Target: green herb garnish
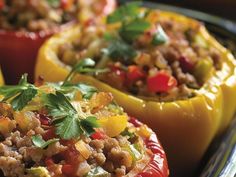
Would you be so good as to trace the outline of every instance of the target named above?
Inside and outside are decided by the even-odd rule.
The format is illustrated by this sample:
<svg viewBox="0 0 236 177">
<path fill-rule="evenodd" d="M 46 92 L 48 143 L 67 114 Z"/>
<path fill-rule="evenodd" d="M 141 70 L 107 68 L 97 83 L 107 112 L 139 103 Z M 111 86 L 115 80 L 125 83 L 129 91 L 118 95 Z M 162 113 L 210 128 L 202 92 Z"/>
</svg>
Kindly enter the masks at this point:
<svg viewBox="0 0 236 177">
<path fill-rule="evenodd" d="M 139 14 L 139 7 L 141 6 L 141 2 L 139 1 L 135 1 L 137 2 L 126 3 L 125 5 L 121 6 L 118 8 L 111 14 L 107 17 L 107 23 L 109 24 L 118 22 L 122 22 L 124 20 L 129 20 L 131 18 L 136 18 Z"/>
<path fill-rule="evenodd" d="M 29 102 L 35 97 L 37 93 L 37 89 L 34 85 L 27 82 L 27 74 L 24 74 L 21 78 L 18 85 L 12 86 L 4 86 L 0 87 L 0 95 L 3 95 L 4 97 L 2 101 L 5 101 L 10 100 L 10 102 L 12 106 L 15 111 L 19 111 L 23 109 L 28 103 Z"/>
<path fill-rule="evenodd" d="M 123 40 L 129 43 L 131 43 L 139 36 L 144 33 L 144 31 L 151 27 L 151 24 L 143 17 L 145 16 L 141 16 L 139 12 L 139 8 L 141 4 L 141 2 L 131 2 L 133 3 L 128 3 L 122 6 L 115 11 L 115 12 L 108 16 L 107 20 L 107 24 L 120 22 L 121 24 L 121 26 L 119 30 L 119 34 Z"/>
<path fill-rule="evenodd" d="M 57 91 L 56 94 L 48 94 L 44 96 L 44 100 L 45 104 L 49 111 L 49 113 L 53 118 L 52 120 L 56 127 L 56 134 L 60 136 L 61 138 L 66 139 L 76 138 L 80 136 L 82 134 L 87 134 L 91 132 L 93 128 L 98 126 L 95 119 L 88 118 L 84 119 L 79 114 L 77 111 L 69 101 L 61 92 Z"/>
<path fill-rule="evenodd" d="M 55 139 L 51 139 L 47 141 L 43 140 L 41 136 L 39 135 L 33 135 L 35 136 L 31 136 L 33 137 L 31 138 L 33 143 L 35 146 L 43 149 L 47 147 L 51 144 L 59 141 L 59 139 L 53 138 Z"/>
<path fill-rule="evenodd" d="M 132 63 L 132 60 L 137 54 L 136 50 L 130 45 L 126 43 L 123 40 L 115 39 L 111 41 L 109 47 L 103 50 L 103 52 L 109 56 L 113 61 L 122 61 L 120 62 L 128 64 Z"/>
<path fill-rule="evenodd" d="M 60 6 L 60 2 L 62 1 L 58 0 L 47 0 L 47 2 L 48 2 L 50 6 L 55 7 L 59 7 Z"/>
<path fill-rule="evenodd" d="M 66 78 L 62 85 L 63 86 L 65 85 L 72 80 L 72 79 L 75 75 L 77 73 L 82 73 L 80 74 L 89 73 L 96 73 L 107 72 L 107 69 L 98 69 L 94 68 L 95 64 L 95 61 L 89 58 L 86 58 L 80 61 L 75 65 L 74 65 L 72 69 Z"/>
</svg>

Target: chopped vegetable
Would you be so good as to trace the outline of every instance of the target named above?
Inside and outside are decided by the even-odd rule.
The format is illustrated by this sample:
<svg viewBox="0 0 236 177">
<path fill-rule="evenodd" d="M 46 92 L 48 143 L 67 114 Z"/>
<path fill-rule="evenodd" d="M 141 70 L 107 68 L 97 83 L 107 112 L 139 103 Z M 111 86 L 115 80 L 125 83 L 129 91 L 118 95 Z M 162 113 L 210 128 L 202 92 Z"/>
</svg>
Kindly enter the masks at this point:
<svg viewBox="0 0 236 177">
<path fill-rule="evenodd" d="M 80 140 L 75 144 L 75 147 L 85 159 L 88 159 L 91 154 L 90 148 L 89 150 L 88 148 L 84 141 Z"/>
<path fill-rule="evenodd" d="M 65 164 L 61 167 L 63 168 L 61 169 L 63 174 L 68 175 L 68 176 L 73 175 L 74 171 L 74 169 L 73 165 L 69 164 Z"/>
<path fill-rule="evenodd" d="M 194 76 L 202 82 L 204 82 L 213 67 L 213 63 L 211 59 L 209 58 L 205 58 L 203 59 L 198 61 L 198 62 L 194 68 L 194 71 L 193 72 Z"/>
<path fill-rule="evenodd" d="M 34 177 L 50 177 L 50 175 L 48 171 L 45 167 L 33 167 L 29 169 L 27 169 L 27 172 Z"/>
<path fill-rule="evenodd" d="M 119 115 L 121 116 L 114 116 L 102 118 L 98 120 L 98 122 L 101 126 L 106 134 L 107 135 L 110 137 L 114 137 L 120 134 L 127 126 L 127 116 L 123 115 Z"/>
<path fill-rule="evenodd" d="M 11 133 L 11 131 L 15 128 L 13 124 L 12 124 L 10 119 L 7 117 L 1 117 L 0 115 L 0 133 L 4 134 Z"/>
<path fill-rule="evenodd" d="M 104 132 L 98 131 L 96 132 L 95 132 L 90 136 L 94 139 L 101 140 L 101 139 L 105 139 L 106 135 L 105 136 Z"/>
<path fill-rule="evenodd" d="M 43 149 L 49 146 L 49 145 L 59 141 L 59 139 L 53 138 L 55 139 L 51 139 L 47 141 L 44 141 L 40 135 L 34 135 L 36 136 L 32 136 L 32 141 L 35 146 Z"/>
<path fill-rule="evenodd" d="M 137 66 L 136 65 L 132 65 L 128 67 L 127 78 L 129 82 L 134 82 L 138 80 L 143 78 L 145 76 L 141 69 Z"/>
<path fill-rule="evenodd" d="M 171 89 L 177 86 L 177 82 L 175 78 L 167 73 L 163 71 L 162 71 L 160 72 L 159 72 L 155 75 L 148 78 L 147 81 L 147 86 L 149 91 L 154 92 L 167 92 Z"/>
</svg>

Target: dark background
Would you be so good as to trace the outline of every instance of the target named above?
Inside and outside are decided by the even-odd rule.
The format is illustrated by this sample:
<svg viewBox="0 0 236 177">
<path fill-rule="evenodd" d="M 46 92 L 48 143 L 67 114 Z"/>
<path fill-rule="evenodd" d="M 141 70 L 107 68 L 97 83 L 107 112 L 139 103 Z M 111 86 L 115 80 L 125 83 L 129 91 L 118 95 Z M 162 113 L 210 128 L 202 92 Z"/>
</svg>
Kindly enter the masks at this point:
<svg viewBox="0 0 236 177">
<path fill-rule="evenodd" d="M 160 3 L 169 4 L 173 5 L 187 8 L 201 11 L 215 15 L 222 17 L 227 18 L 236 22 L 236 0 L 151 0 L 152 2 L 156 2 Z"/>
</svg>

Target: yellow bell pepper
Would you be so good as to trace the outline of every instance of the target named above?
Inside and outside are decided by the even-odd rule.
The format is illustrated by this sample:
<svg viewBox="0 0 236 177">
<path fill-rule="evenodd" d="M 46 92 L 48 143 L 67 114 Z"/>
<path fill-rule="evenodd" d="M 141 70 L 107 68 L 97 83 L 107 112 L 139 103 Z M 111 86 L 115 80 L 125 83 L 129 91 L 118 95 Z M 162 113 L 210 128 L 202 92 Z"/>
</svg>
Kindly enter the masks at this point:
<svg viewBox="0 0 236 177">
<path fill-rule="evenodd" d="M 4 83 L 3 74 L 2 76 L 1 67 L 0 70 L 0 85 L 3 85 Z"/>
<path fill-rule="evenodd" d="M 127 126 L 127 121 L 128 123 L 127 116 L 123 115 L 119 115 L 121 116 L 116 116 L 106 117 L 99 119 L 98 122 L 101 126 L 105 132 L 109 137 L 114 137 L 120 134 Z"/>
<path fill-rule="evenodd" d="M 117 102 L 131 115 L 136 117 L 150 126 L 153 130 L 157 132 L 166 151 L 172 174 L 176 176 L 189 176 L 196 168 L 211 142 L 214 137 L 224 131 L 229 124 L 232 118 L 236 108 L 236 62 L 232 54 L 218 43 L 207 31 L 204 26 L 200 26 L 199 36 L 206 40 L 208 44 L 214 47 L 220 52 L 223 64 L 221 69 L 210 73 L 202 87 L 195 92 L 196 96 L 185 100 L 181 100 L 166 102 L 159 102 L 150 100 L 147 98 L 136 97 L 124 92 L 118 90 L 90 76 L 78 75 L 77 80 L 91 84 L 104 91 L 112 92 Z M 48 40 L 40 50 L 36 66 L 35 77 L 43 76 L 46 81 L 59 81 L 65 79 L 71 68 L 61 62 L 58 58 L 57 54 L 60 44 L 69 43 L 73 40 L 80 37 L 80 27 L 78 26 L 63 33 L 59 34 Z M 161 12 L 161 17 L 166 18 L 171 18 L 189 26 L 200 25 L 196 21 L 180 15 L 168 12 Z"/>
</svg>

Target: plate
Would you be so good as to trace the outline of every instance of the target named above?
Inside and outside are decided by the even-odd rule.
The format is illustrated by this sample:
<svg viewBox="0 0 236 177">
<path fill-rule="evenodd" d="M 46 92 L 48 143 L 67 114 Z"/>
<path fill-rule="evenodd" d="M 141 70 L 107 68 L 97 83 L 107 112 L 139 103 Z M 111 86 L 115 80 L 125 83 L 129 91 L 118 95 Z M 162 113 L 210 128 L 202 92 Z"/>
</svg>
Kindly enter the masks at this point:
<svg viewBox="0 0 236 177">
<path fill-rule="evenodd" d="M 235 177 L 236 175 L 236 117 L 226 131 L 221 137 L 217 137 L 212 143 L 202 161 L 197 174 L 196 173 L 196 177 Z M 226 19 L 198 11 L 168 5 L 159 3 L 154 3 L 145 1 L 143 4 L 145 7 L 154 8 L 162 10 L 175 12 L 198 20 L 204 23 L 207 28 L 212 35 L 223 45 L 230 50 L 231 50 L 236 58 L 236 23 Z M 122 0 L 118 1 L 122 4 L 129 1 L 126 0 Z"/>
</svg>

